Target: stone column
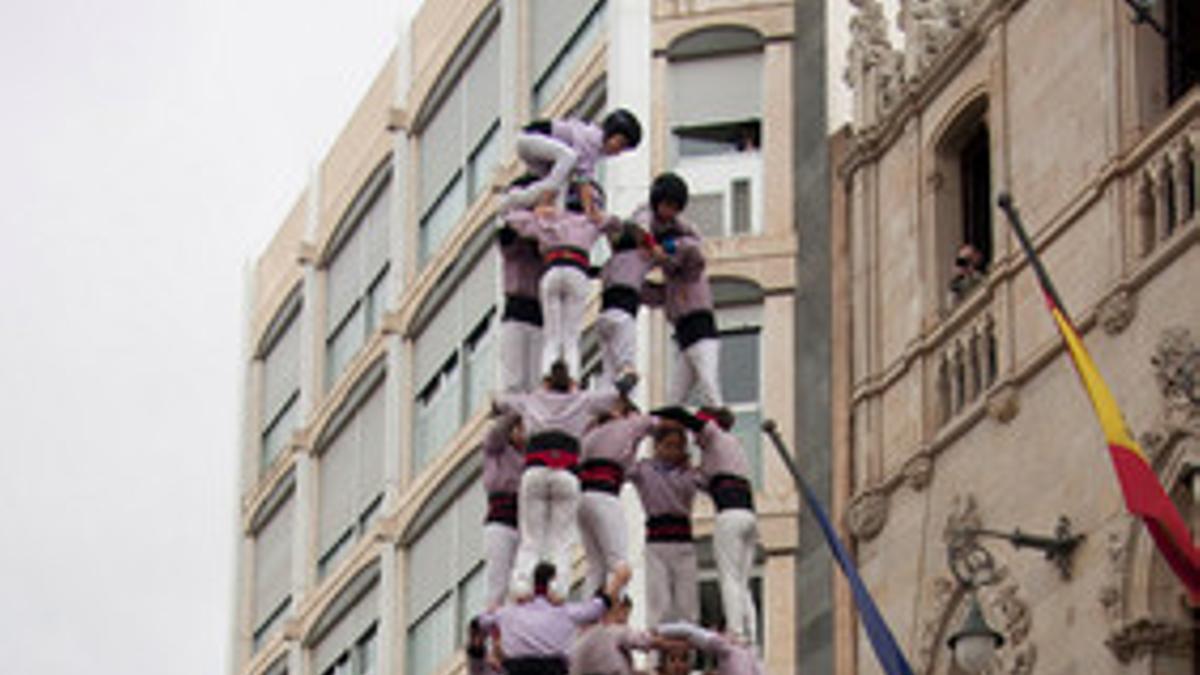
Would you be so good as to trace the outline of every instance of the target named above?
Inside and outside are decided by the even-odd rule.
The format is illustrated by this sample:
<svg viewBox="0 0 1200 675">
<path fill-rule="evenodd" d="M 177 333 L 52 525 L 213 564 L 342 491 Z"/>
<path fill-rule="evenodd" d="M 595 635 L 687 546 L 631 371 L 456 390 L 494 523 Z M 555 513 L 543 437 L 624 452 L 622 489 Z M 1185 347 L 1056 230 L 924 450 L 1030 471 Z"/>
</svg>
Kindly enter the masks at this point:
<svg viewBox="0 0 1200 675">
<path fill-rule="evenodd" d="M 821 107 L 795 107 L 793 121 L 794 214 L 799 247 L 796 265 L 804 273 L 797 276 L 795 312 L 794 370 L 797 401 L 792 441 L 798 465 L 823 503 L 829 503 L 831 463 L 830 393 L 831 353 L 830 179 L 826 111 Z M 800 513 L 795 576 L 795 670 L 810 675 L 833 673 L 832 569 L 819 532 L 811 519 Z M 795 4 L 792 87 L 794 101 L 826 101 L 826 3 L 800 2 Z"/>
</svg>

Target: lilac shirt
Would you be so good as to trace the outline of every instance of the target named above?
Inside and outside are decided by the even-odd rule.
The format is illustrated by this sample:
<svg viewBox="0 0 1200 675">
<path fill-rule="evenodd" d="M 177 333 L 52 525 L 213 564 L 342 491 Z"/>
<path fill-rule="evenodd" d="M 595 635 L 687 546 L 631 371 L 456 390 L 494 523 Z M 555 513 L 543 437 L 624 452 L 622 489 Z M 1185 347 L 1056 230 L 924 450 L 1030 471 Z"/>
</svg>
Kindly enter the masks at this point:
<svg viewBox="0 0 1200 675">
<path fill-rule="evenodd" d="M 538 596 L 528 602 L 504 606 L 494 611 L 480 615 L 479 624 L 486 631 L 499 626 L 501 649 L 507 658 L 568 656 L 576 632 L 576 626 L 598 621 L 606 611 L 606 604 L 599 598 L 592 598 L 584 602 L 555 605 L 544 596 Z"/>
<path fill-rule="evenodd" d="M 604 265 L 601 276 L 602 284 L 605 289 L 617 286 L 626 286 L 636 290 L 641 289 L 646 276 L 655 265 L 655 261 L 648 250 L 639 245 L 632 249 L 615 251 Z"/>
<path fill-rule="evenodd" d="M 697 470 L 689 466 L 677 466 L 655 459 L 644 459 L 637 461 L 626 477 L 636 488 L 647 516 L 676 515 L 690 517 L 695 495 L 701 483 L 701 475 Z"/>
<path fill-rule="evenodd" d="M 701 456 L 700 471 L 707 481 L 720 474 L 737 476 L 749 480 L 750 470 L 744 451 L 739 440 L 735 435 L 724 430 L 713 421 L 708 421 L 695 438 L 702 451 Z"/>
<path fill-rule="evenodd" d="M 492 421 L 484 438 L 482 446 L 484 451 L 483 474 L 482 480 L 485 490 L 489 493 L 499 492 L 516 493 L 519 487 L 524 464 L 524 454 L 509 443 L 509 435 L 512 428 L 520 418 L 517 414 L 511 412 Z"/>
<path fill-rule="evenodd" d="M 543 254 L 558 248 L 569 247 L 589 251 L 603 233 L 613 231 L 620 226 L 619 220 L 611 217 L 599 226 L 586 215 L 562 210 L 550 216 L 542 216 L 532 211 L 519 209 L 511 212 L 505 216 L 506 222 L 524 236 L 538 241 Z"/>
<path fill-rule="evenodd" d="M 594 178 L 595 167 L 597 163 L 603 156 L 604 137 L 602 128 L 596 124 L 576 119 L 551 120 L 551 136 L 561 141 L 573 149 L 577 155 L 574 167 L 575 176 L 590 179 Z"/>
<path fill-rule="evenodd" d="M 592 459 L 600 459 L 615 462 L 625 471 L 629 471 L 636 455 L 638 442 L 654 430 L 658 422 L 656 417 L 639 414 L 632 414 L 626 417 L 612 420 L 594 427 L 586 432 L 581 443 L 581 461 Z"/>
<path fill-rule="evenodd" d="M 503 394 L 496 399 L 496 407 L 503 413 L 513 411 L 521 415 L 527 438 L 548 431 L 560 431 L 579 439 L 584 435 L 588 426 L 596 416 L 613 408 L 621 396 L 615 387 L 608 386 L 594 391 L 558 392 L 543 388 L 527 393 Z"/>
<path fill-rule="evenodd" d="M 631 649 L 648 650 L 652 645 L 652 640 L 649 634 L 621 624 L 598 624 L 583 632 L 576 641 L 571 656 L 570 671 L 571 675 L 632 675 L 633 671 L 629 653 Z"/>
<path fill-rule="evenodd" d="M 643 289 L 642 299 L 645 304 L 653 306 L 662 306 L 668 320 L 673 323 L 685 316 L 697 311 L 713 309 L 713 298 L 708 278 L 705 272 L 706 264 L 701 248 L 700 240 L 690 237 L 676 238 L 676 250 L 662 265 L 665 281 L 664 287 L 660 290 L 648 287 Z"/>
<path fill-rule="evenodd" d="M 539 297 L 539 284 L 544 267 L 537 242 L 531 239 L 521 237 L 506 246 L 501 246 L 502 262 L 503 289 L 505 294 L 526 297 L 535 299 Z"/>
<path fill-rule="evenodd" d="M 765 675 L 764 670 L 750 646 L 737 643 L 722 635 L 696 626 L 686 622 L 677 622 L 661 625 L 655 630 L 664 637 L 685 639 L 695 647 L 711 654 L 717 658 L 717 675 Z"/>
</svg>

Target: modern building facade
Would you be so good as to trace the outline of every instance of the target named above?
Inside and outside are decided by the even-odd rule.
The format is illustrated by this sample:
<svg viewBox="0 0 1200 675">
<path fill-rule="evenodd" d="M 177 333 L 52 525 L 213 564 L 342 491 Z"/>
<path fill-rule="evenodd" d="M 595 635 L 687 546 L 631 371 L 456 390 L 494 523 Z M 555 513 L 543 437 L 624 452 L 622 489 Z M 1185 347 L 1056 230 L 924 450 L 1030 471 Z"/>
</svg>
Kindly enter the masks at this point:
<svg viewBox="0 0 1200 675">
<path fill-rule="evenodd" d="M 1199 525 L 1198 491 L 1200 322 L 1200 230 L 1197 213 L 1200 98 L 1197 73 L 1200 20 L 1194 2 L 1127 3 L 1116 0 L 941 0 L 901 2 L 898 19 L 904 46 L 894 46 L 882 4 L 861 0 L 852 20 L 848 80 L 854 90 L 854 120 L 839 163 L 835 205 L 834 489 L 870 589 L 919 673 L 959 673 L 945 642 L 964 622 L 972 597 L 947 564 L 951 551 L 977 543 L 966 572 L 996 571 L 977 593 L 986 621 L 1006 639 L 986 673 L 1192 673 L 1200 658 L 1182 587 L 1166 567 L 1140 522 L 1128 516 L 1098 425 L 1015 238 L 995 203 L 1001 191 L 1010 192 L 1067 307 L 1172 499 L 1193 528 Z M 1003 541 L 963 535 L 973 527 L 1051 535 L 1061 515 L 1085 538 L 1070 559 L 1070 575 L 1035 551 L 1015 550 Z M 837 673 L 880 672 L 844 594 L 839 594 Z M 956 263 L 967 244 L 980 254 L 979 273 L 956 282 Z M 1170 41 L 1146 24 L 1133 23 L 1131 4 L 1148 5 Z"/>
<path fill-rule="evenodd" d="M 721 336 L 722 384 L 755 469 L 761 548 L 755 571 L 768 672 L 792 672 L 796 661 L 798 503 L 786 472 L 760 439 L 758 424 L 769 416 L 792 434 L 800 387 L 789 366 L 794 353 L 798 242 L 793 192 L 794 3 L 717 0 L 429 0 L 402 24 L 394 52 L 249 275 L 238 575 L 232 673 L 239 675 L 421 675 L 462 672 L 464 625 L 481 608 L 483 496 L 478 448 L 497 376 L 498 260 L 493 239 L 497 188 L 519 173 L 513 149 L 515 131 L 532 119 L 564 116 L 595 117 L 620 104 L 642 118 L 647 137 L 639 151 L 607 161 L 601 171 L 610 210 L 624 215 L 644 201 L 652 175 L 670 168 L 685 176 L 693 188 L 688 213 L 705 231 Z M 641 403 L 661 404 L 673 346 L 662 316 L 643 311 L 640 320 Z M 718 605 L 710 543 L 712 512 L 705 503 L 697 513 L 704 612 L 711 615 Z M 625 494 L 634 558 L 642 535 L 637 500 Z M 600 367 L 591 331 L 583 336 L 585 372 Z"/>
</svg>

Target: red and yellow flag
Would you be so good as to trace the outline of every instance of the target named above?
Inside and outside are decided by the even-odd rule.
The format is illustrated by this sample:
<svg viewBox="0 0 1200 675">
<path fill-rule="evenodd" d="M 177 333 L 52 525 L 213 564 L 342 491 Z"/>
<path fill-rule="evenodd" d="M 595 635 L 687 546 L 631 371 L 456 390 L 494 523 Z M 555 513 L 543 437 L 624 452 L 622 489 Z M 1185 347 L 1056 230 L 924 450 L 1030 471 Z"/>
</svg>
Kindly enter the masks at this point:
<svg viewBox="0 0 1200 675">
<path fill-rule="evenodd" d="M 1032 244 L 1008 195 L 1003 193 L 998 200 L 1033 268 L 1050 310 L 1093 406 L 1107 441 L 1112 462 L 1129 512 L 1141 518 L 1165 560 L 1187 589 L 1193 606 L 1200 606 L 1200 553 L 1192 542 L 1190 530 L 1165 491 L 1147 457 L 1129 433 L 1127 426 L 1112 394 L 1085 348 Z"/>
<path fill-rule="evenodd" d="M 1200 556 L 1192 541 L 1188 527 L 1158 479 L 1157 475 L 1143 451 L 1131 436 L 1113 396 L 1094 364 L 1075 329 L 1048 293 L 1047 302 L 1099 420 L 1108 444 L 1110 456 L 1129 511 L 1142 519 L 1161 553 L 1188 590 L 1193 605 L 1200 604 Z"/>
</svg>

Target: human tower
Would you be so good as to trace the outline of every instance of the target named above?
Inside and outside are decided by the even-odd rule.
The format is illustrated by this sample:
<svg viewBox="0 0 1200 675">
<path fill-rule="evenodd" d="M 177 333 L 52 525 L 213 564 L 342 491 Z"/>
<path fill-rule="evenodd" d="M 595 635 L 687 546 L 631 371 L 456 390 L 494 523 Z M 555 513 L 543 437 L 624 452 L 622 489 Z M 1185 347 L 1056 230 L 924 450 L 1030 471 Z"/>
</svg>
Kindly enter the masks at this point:
<svg viewBox="0 0 1200 675">
<path fill-rule="evenodd" d="M 472 620 L 468 650 L 473 673 L 616 675 L 633 673 L 630 650 L 651 651 L 656 673 L 688 674 L 695 649 L 714 655 L 720 675 L 758 674 L 756 613 L 748 583 L 758 534 L 748 464 L 739 441 L 730 431 L 735 417 L 724 407 L 718 379 L 719 343 L 700 232 L 682 216 L 688 201 L 687 183 L 671 172 L 655 177 L 646 204 L 624 219 L 607 212 L 593 170 L 602 158 L 637 149 L 642 135 L 639 120 L 627 110 L 617 108 L 598 125 L 573 119 L 539 120 L 523 128 L 515 147 L 528 172 L 509 186 L 501 201 L 497 241 L 502 253 L 505 307 L 500 327 L 501 386 L 483 446 L 488 507 L 484 527 L 487 611 Z M 641 305 L 663 309 L 679 349 L 668 390 L 669 406 L 643 413 L 628 398 L 638 381 L 636 317 Z M 713 539 L 725 626 L 700 627 L 691 511 L 697 492 L 706 492 L 716 508 Z M 631 575 L 620 490 L 626 480 L 636 488 L 646 515 L 646 630 L 628 626 L 629 598 L 623 593 Z M 601 286 L 602 309 L 595 325 L 603 360 L 599 387 L 581 391 L 579 343 L 585 304 L 598 275 Z M 571 547 L 577 536 L 584 546 L 587 567 L 584 602 L 567 602 Z M 589 253 L 600 237 L 607 237 L 613 253 L 599 271 L 591 266 Z M 652 456 L 638 458 L 639 442 L 652 438 Z M 688 452 L 689 438 L 699 449 L 700 462 L 694 466 Z M 694 395 L 703 405 L 696 410 L 683 406 Z M 661 269 L 661 283 L 646 279 L 653 269 Z"/>
</svg>

